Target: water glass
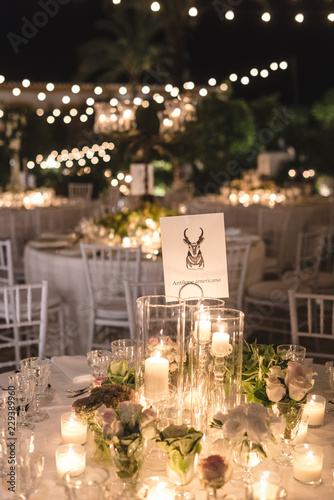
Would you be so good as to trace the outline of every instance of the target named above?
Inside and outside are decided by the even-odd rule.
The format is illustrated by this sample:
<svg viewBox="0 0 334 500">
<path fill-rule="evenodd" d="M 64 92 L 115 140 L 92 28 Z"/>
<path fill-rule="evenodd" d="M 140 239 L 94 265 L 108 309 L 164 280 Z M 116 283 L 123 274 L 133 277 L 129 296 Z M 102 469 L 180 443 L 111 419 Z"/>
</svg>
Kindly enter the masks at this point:
<svg viewBox="0 0 334 500">
<path fill-rule="evenodd" d="M 332 392 L 334 393 L 334 361 L 330 360 L 332 361 L 327 361 L 325 364 L 325 369 L 328 381 Z"/>
<path fill-rule="evenodd" d="M 128 362 L 128 366 L 131 367 L 135 365 L 135 341 L 130 339 L 119 339 L 111 342 L 112 359 L 117 361 L 121 360 L 125 360 Z"/>
<path fill-rule="evenodd" d="M 17 498 L 28 500 L 31 494 L 38 489 L 41 479 L 44 467 L 44 457 L 40 452 L 33 451 L 33 452 L 22 455 L 17 454 L 16 459 L 17 462 L 15 468 L 15 478 L 14 485 Z"/>
<path fill-rule="evenodd" d="M 88 365 L 92 374 L 95 379 L 108 376 L 107 370 L 109 366 L 112 359 L 112 352 L 105 350 L 93 350 L 87 353 L 87 359 Z"/>
<path fill-rule="evenodd" d="M 88 466 L 84 471 L 81 469 L 73 469 L 64 474 L 63 482 L 65 487 L 66 500 L 105 500 L 110 490 L 110 477 L 107 469 L 100 467 L 100 468 Z"/>
<path fill-rule="evenodd" d="M 306 348 L 302 346 L 298 345 L 286 344 L 288 345 L 279 345 L 277 348 L 277 354 L 281 356 L 283 359 L 291 361 L 296 361 L 302 364 L 304 363 L 306 354 Z"/>
<path fill-rule="evenodd" d="M 46 411 L 40 409 L 39 397 L 41 393 L 45 390 L 47 386 L 49 381 L 51 362 L 50 358 L 42 357 L 31 357 L 21 360 L 20 364 L 22 373 L 24 377 L 34 378 L 35 382 L 35 389 L 34 408 L 32 412 L 28 415 L 29 420 L 35 423 L 45 421 L 50 417 Z"/>
<path fill-rule="evenodd" d="M 19 408 L 18 411 L 17 425 L 30 428 L 30 429 L 34 429 L 34 424 L 27 419 L 26 406 L 34 399 L 36 385 L 35 380 L 29 373 L 24 373 L 18 372 L 8 376 L 8 388 L 13 392 L 17 408 Z"/>
</svg>

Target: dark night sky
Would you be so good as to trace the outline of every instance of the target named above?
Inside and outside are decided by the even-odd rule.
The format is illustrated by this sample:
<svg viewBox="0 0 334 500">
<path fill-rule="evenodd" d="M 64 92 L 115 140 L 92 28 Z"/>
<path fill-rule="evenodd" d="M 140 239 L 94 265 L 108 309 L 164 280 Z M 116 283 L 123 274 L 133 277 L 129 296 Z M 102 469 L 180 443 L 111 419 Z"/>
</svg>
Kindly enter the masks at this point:
<svg viewBox="0 0 334 500">
<path fill-rule="evenodd" d="M 284 101 L 291 103 L 298 97 L 301 103 L 309 103 L 321 98 L 326 89 L 334 86 L 334 24 L 327 21 L 327 14 L 334 10 L 334 0 L 274 0 L 261 2 L 268 5 L 274 19 L 269 23 L 264 23 L 260 20 L 261 0 L 205 0 L 207 7 L 197 27 L 188 34 L 191 76 L 195 83 L 206 84 L 209 77 L 216 77 L 219 82 L 234 71 L 241 76 L 247 75 L 252 67 L 267 68 L 272 61 L 288 60 L 295 56 L 297 73 L 292 72 L 291 65 L 288 70 L 272 72 L 267 79 L 251 78 L 251 83 L 246 87 L 238 83 L 234 84 L 235 94 L 240 97 L 255 98 L 263 94 L 280 92 Z M 34 16 L 48 0 L 2 0 L 3 9 L 0 19 L 0 73 L 5 75 L 7 81 L 19 81 L 26 77 L 33 81 L 72 81 L 77 62 L 75 48 L 93 35 L 93 21 L 100 17 L 100 0 L 59 0 L 59 12 L 52 17 L 25 43 L 20 43 L 15 54 L 8 38 L 9 32 L 21 35 L 25 19 L 32 20 Z M 218 6 L 235 5 L 236 20 L 229 22 L 219 17 Z M 301 24 L 295 23 L 294 14 L 300 10 L 305 14 L 305 21 Z M 292 81 L 297 74 L 298 96 Z M 194 5 L 201 3 L 194 0 Z"/>
</svg>

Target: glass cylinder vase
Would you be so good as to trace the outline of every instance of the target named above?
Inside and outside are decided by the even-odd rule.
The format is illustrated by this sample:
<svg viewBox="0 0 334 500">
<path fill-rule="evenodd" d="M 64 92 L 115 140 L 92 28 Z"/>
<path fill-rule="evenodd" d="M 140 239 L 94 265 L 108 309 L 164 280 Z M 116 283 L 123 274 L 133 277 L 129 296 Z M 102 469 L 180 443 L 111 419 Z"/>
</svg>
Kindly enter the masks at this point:
<svg viewBox="0 0 334 500">
<path fill-rule="evenodd" d="M 180 400 L 182 396 L 182 382 L 185 362 L 184 341 L 184 301 L 178 298 L 161 295 L 154 295 L 150 296 L 144 296 L 137 299 L 137 318 L 136 341 L 137 348 L 136 365 L 136 389 L 139 401 L 144 407 L 154 406 L 162 423 L 166 426 L 180 421 L 180 413 L 181 409 Z"/>
</svg>

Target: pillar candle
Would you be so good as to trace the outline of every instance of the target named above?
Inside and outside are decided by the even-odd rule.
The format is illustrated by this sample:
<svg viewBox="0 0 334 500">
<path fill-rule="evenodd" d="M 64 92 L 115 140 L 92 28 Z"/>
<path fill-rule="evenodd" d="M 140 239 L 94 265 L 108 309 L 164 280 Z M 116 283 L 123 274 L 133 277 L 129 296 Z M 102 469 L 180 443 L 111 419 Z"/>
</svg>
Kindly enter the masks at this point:
<svg viewBox="0 0 334 500">
<path fill-rule="evenodd" d="M 210 342 L 211 338 L 211 322 L 208 320 L 201 319 L 198 323 L 198 321 L 195 322 L 195 333 L 196 337 L 198 334 L 198 340 L 201 342 Z"/>
<path fill-rule="evenodd" d="M 294 449 L 293 474 L 294 478 L 299 481 L 308 484 L 319 484 L 321 481 L 323 462 L 323 451 L 321 447 L 315 445 L 303 444 L 301 445 L 297 445 Z"/>
<path fill-rule="evenodd" d="M 326 401 L 324 397 L 316 395 L 308 395 L 306 404 L 304 408 L 304 413 L 309 416 L 308 425 L 311 427 L 319 427 L 323 425 L 325 413 L 325 409 Z"/>
<path fill-rule="evenodd" d="M 229 341 L 230 338 L 228 333 L 224 332 L 222 329 L 218 332 L 214 332 L 212 338 L 212 353 L 215 354 L 226 354 L 228 353 Z"/>
<path fill-rule="evenodd" d="M 154 356 L 146 359 L 145 362 L 145 375 L 144 379 L 145 387 L 145 395 L 146 397 L 154 400 L 168 393 L 168 379 L 169 363 L 167 359 L 159 356 Z"/>
</svg>

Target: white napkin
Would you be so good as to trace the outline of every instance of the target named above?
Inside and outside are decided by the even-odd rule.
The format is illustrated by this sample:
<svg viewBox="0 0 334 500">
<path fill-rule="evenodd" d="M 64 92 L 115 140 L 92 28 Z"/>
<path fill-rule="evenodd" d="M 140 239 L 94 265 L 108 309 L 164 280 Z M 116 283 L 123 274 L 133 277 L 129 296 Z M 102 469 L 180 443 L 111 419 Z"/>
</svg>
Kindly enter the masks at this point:
<svg viewBox="0 0 334 500">
<path fill-rule="evenodd" d="M 51 358 L 52 363 L 70 379 L 73 383 L 78 384 L 89 384 L 95 379 L 89 372 L 89 368 L 87 362 L 86 356 L 55 356 Z"/>
</svg>

